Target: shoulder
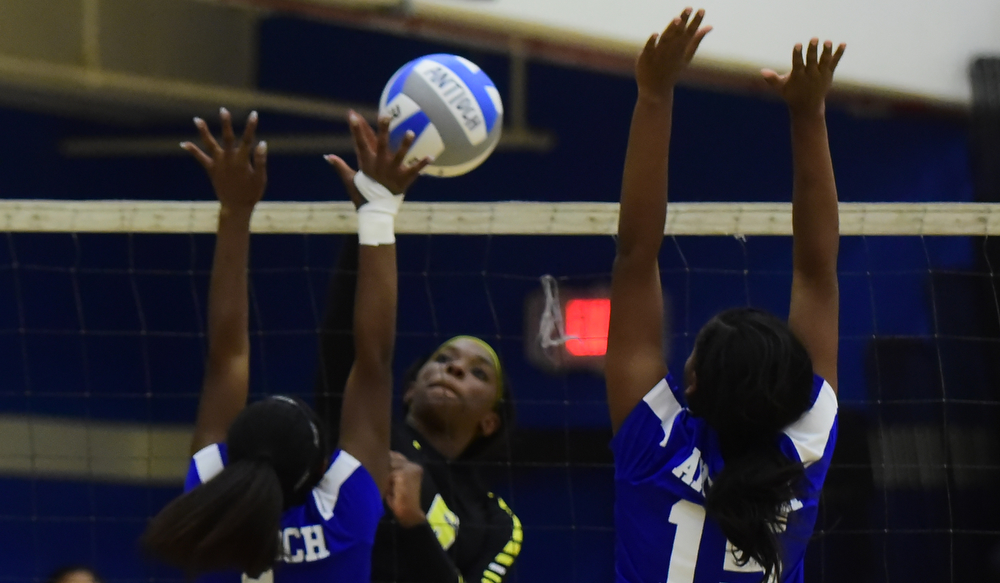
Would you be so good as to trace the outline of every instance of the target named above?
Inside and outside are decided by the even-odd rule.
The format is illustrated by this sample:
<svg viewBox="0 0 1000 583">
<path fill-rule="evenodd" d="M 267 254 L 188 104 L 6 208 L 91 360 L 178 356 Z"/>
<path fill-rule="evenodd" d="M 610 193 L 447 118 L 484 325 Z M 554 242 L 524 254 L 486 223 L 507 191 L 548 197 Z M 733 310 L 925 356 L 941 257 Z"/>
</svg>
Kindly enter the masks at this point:
<svg viewBox="0 0 1000 583">
<path fill-rule="evenodd" d="M 392 432 L 391 441 L 391 447 L 393 451 L 396 451 L 406 456 L 410 460 L 418 463 L 426 457 L 425 452 L 418 435 L 408 427 L 404 425 L 394 427 Z"/>
<path fill-rule="evenodd" d="M 810 408 L 796 421 L 782 431 L 790 447 L 785 446 L 786 454 L 807 466 L 832 455 L 832 447 L 835 440 L 837 415 L 839 406 L 836 394 L 829 383 L 815 374 Z"/>
<path fill-rule="evenodd" d="M 189 469 L 185 481 L 185 492 L 212 479 L 220 473 L 228 463 L 227 449 L 225 443 L 209 444 L 194 454 L 189 465 Z"/>
<path fill-rule="evenodd" d="M 335 453 L 329 468 L 313 491 L 313 497 L 318 511 L 324 520 L 331 520 L 342 507 L 353 507 L 359 510 L 365 507 L 381 507 L 381 496 L 374 480 L 358 459 L 344 451 L 338 449 Z"/>
<path fill-rule="evenodd" d="M 682 387 L 676 383 L 671 375 L 667 376 L 651 389 L 631 413 L 612 440 L 612 449 L 615 461 L 615 480 L 624 488 L 642 484 L 654 486 L 658 490 L 680 491 L 694 498 L 702 497 L 708 476 L 718 470 L 721 460 L 714 431 L 704 420 L 690 413 L 686 406 Z"/>
<path fill-rule="evenodd" d="M 683 392 L 672 376 L 668 374 L 649 390 L 642 399 L 633 409 L 623 423 L 612 442 L 613 449 L 616 441 L 626 441 L 617 437 L 622 434 L 629 435 L 639 432 L 656 432 L 655 427 L 659 427 L 666 432 L 665 439 L 669 439 L 669 433 L 672 423 L 684 408 L 684 401 Z"/>
<path fill-rule="evenodd" d="M 649 390 L 643 398 L 630 413 L 612 439 L 611 446 L 618 468 L 622 467 L 641 458 L 658 457 L 658 451 L 690 440 L 698 430 L 699 420 L 689 414 L 685 406 L 683 390 L 669 374 Z"/>
</svg>

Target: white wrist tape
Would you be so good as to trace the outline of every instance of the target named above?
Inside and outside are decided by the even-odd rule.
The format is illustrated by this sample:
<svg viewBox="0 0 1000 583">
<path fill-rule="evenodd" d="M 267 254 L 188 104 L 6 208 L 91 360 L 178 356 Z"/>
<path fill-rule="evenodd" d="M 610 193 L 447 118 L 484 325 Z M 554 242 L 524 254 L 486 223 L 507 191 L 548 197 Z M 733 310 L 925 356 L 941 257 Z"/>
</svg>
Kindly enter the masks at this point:
<svg viewBox="0 0 1000 583">
<path fill-rule="evenodd" d="M 394 229 L 394 219 L 403 201 L 404 194 L 393 195 L 386 187 L 359 171 L 355 174 L 354 183 L 367 202 L 358 209 L 358 228 L 359 244 L 373 246 L 395 244 Z"/>
</svg>

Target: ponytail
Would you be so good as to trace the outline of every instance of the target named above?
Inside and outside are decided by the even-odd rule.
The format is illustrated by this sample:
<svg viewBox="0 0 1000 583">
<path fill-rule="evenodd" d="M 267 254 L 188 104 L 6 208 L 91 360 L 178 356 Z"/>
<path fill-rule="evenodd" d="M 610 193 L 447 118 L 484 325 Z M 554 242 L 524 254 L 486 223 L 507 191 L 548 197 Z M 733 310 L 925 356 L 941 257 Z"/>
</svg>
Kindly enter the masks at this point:
<svg viewBox="0 0 1000 583">
<path fill-rule="evenodd" d="M 737 308 L 720 313 L 702 328 L 696 340 L 691 371 L 694 385 L 687 404 L 693 414 L 706 420 L 717 434 L 724 465 L 706 492 L 705 511 L 718 525 L 735 548 L 734 557 L 741 566 L 753 560 L 764 569 L 764 581 L 781 574 L 783 548 L 779 535 L 789 517 L 790 504 L 804 478 L 804 466 L 784 456 L 778 448 L 777 441 L 781 430 L 797 420 L 811 406 L 814 375 L 809 353 L 788 327 L 787 323 L 764 311 L 748 308 Z"/>
<path fill-rule="evenodd" d="M 283 507 L 283 493 L 279 476 L 271 464 L 261 460 L 243 459 L 226 466 L 217 476 L 174 500 L 152 519 L 140 542 L 150 555 L 191 575 L 228 569 L 236 569 L 257 578 L 272 567 L 280 552 L 278 535 Z"/>
<path fill-rule="evenodd" d="M 780 576 L 782 564 L 782 547 L 777 534 L 784 530 L 789 511 L 789 504 L 796 494 L 795 487 L 805 475 L 803 465 L 790 460 L 773 446 L 764 445 L 744 451 L 742 455 L 727 457 L 722 471 L 715 478 L 707 492 L 705 506 L 707 515 L 715 521 L 735 548 L 735 560 L 742 566 L 753 560 L 764 568 L 763 582 L 770 581 L 772 576 Z"/>
</svg>

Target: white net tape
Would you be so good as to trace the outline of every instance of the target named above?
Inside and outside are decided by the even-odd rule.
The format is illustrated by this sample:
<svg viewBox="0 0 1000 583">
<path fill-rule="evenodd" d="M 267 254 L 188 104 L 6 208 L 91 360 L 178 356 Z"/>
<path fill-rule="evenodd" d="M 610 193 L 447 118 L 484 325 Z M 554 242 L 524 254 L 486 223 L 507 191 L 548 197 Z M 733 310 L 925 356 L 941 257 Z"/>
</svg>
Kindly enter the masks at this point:
<svg viewBox="0 0 1000 583">
<path fill-rule="evenodd" d="M 617 229 L 618 203 L 536 203 L 532 202 L 442 203 L 407 202 L 397 220 L 397 234 L 538 235 L 614 235 Z M 0 232 L 156 233 L 215 233 L 218 203 L 181 201 L 98 201 L 0 200 Z M 1000 235 L 1000 203 L 840 203 L 840 229 L 842 235 L 956 235 L 977 236 Z M 670 235 L 791 235 L 791 203 L 670 203 L 665 232 Z M 356 232 L 356 216 L 350 202 L 264 202 L 259 204 L 251 226 L 255 233 L 328 234 Z"/>
</svg>

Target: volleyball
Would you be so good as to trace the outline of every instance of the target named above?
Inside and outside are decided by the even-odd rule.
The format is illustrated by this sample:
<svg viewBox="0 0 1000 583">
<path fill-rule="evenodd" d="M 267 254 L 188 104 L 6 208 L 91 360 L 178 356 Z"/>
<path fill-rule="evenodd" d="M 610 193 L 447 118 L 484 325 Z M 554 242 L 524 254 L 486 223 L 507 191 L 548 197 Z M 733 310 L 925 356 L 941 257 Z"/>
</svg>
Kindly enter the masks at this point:
<svg viewBox="0 0 1000 583">
<path fill-rule="evenodd" d="M 398 148 L 407 131 L 413 131 L 416 139 L 408 154 L 408 163 L 430 156 L 435 161 L 423 170 L 424 174 L 445 177 L 462 175 L 476 168 L 486 160 L 499 142 L 502 129 L 503 107 L 499 93 L 491 79 L 477 65 L 462 57 L 448 54 L 433 54 L 416 59 L 403 66 L 391 77 L 382 94 L 379 105 L 380 115 L 390 117 L 390 142 L 393 148 Z"/>
</svg>

